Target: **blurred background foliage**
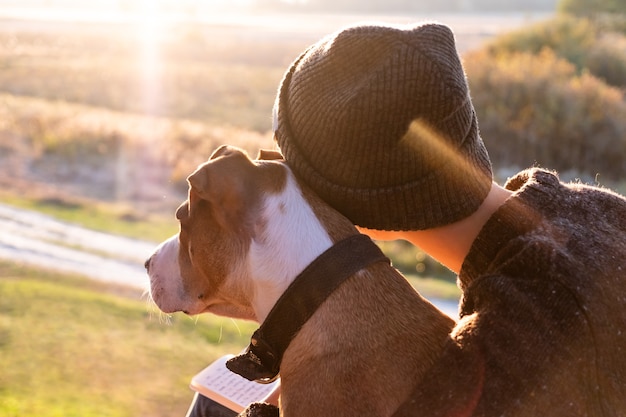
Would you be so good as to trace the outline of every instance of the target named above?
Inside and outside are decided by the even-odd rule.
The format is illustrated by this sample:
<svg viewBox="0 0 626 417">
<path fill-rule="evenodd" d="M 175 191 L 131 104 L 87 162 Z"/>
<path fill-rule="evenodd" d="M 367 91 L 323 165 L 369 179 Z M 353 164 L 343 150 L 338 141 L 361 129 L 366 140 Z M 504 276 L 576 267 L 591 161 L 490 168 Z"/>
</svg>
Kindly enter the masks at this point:
<svg viewBox="0 0 626 417">
<path fill-rule="evenodd" d="M 0 185 L 6 190 L 51 192 L 112 202 L 130 202 L 139 211 L 171 213 L 186 193 L 186 176 L 221 143 L 238 145 L 255 156 L 257 149 L 274 147 L 271 131 L 271 111 L 277 86 L 290 61 L 319 36 L 300 32 L 283 38 L 271 33 L 253 37 L 236 26 L 188 24 L 158 34 L 158 48 L 148 56 L 137 53 L 147 41 L 118 28 L 112 31 L 78 23 L 69 30 L 0 30 L 0 144 Z M 557 11 L 547 19 L 500 35 L 479 47 L 461 51 L 481 131 L 500 183 L 524 167 L 537 166 L 558 170 L 563 180 L 578 180 L 626 192 L 626 5 L 618 0 L 559 0 Z M 394 252 L 394 264 L 405 273 L 454 279 L 451 273 L 423 254 L 399 243 L 387 249 Z"/>
<path fill-rule="evenodd" d="M 623 190 L 626 173 L 626 105 L 624 95 L 626 88 L 626 28 L 623 24 L 626 14 L 617 14 L 614 2 L 606 0 L 606 9 L 614 13 L 609 20 L 605 13 L 600 13 L 602 1 L 585 1 L 563 1 L 554 18 L 505 34 L 488 43 L 484 48 L 465 54 L 464 59 L 473 99 L 478 115 L 482 135 L 498 173 L 503 177 L 516 170 L 534 165 L 558 170 L 564 180 L 580 179 L 586 182 L 598 183 Z M 584 14 L 583 2 L 593 9 Z"/>
<path fill-rule="evenodd" d="M 91 228 L 157 241 L 177 231 L 173 211 L 187 193 L 185 177 L 221 143 L 238 145 L 254 156 L 259 148 L 272 148 L 271 111 L 278 82 L 291 61 L 319 36 L 302 29 L 286 35 L 266 29 L 261 35 L 230 22 L 208 25 L 189 23 L 160 32 L 147 26 L 39 23 L 35 26 L 5 19 L 0 26 L 0 201 L 45 212 Z M 457 36 L 483 138 L 492 158 L 497 181 L 502 182 L 521 169 L 535 165 L 558 170 L 562 179 L 604 185 L 626 194 L 626 2 L 619 0 L 480 0 L 443 0 L 439 2 L 326 0 L 256 0 L 260 9 L 284 8 L 353 11 L 390 11 L 468 11 L 469 6 L 503 10 L 558 10 L 546 20 L 505 33 L 469 49 L 465 38 Z M 129 289 L 39 270 L 1 261 L 0 270 L 0 415 L 77 415 L 86 416 L 183 415 L 191 394 L 183 389 L 191 375 L 216 356 L 244 347 L 253 328 L 204 314 L 196 322 L 180 315 L 165 316 L 150 312 L 137 293 L 128 294 Z M 385 252 L 421 293 L 448 300 L 459 300 L 453 273 L 407 242 L 379 242 Z M 201 13 L 196 0 L 155 0 L 140 4 L 162 4 L 174 8 L 186 4 L 191 14 Z M 121 5 L 130 9 L 141 2 L 118 0 Z M 39 0 L 14 0 L 19 7 Z"/>
</svg>

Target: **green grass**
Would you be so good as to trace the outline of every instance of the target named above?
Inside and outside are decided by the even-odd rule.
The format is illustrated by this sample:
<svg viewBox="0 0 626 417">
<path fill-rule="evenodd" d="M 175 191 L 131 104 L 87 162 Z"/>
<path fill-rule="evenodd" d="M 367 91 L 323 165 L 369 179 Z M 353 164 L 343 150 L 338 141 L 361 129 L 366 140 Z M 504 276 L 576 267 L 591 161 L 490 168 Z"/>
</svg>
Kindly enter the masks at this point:
<svg viewBox="0 0 626 417">
<path fill-rule="evenodd" d="M 34 415 L 41 417 L 96 416 L 155 416 L 184 415 L 193 394 L 187 387 L 191 376 L 224 352 L 234 353 L 246 346 L 256 324 L 207 315 L 191 318 L 179 314 L 167 316 L 160 313 L 135 289 L 93 281 L 85 278 L 38 269 L 4 261 L 0 261 L 0 396 L 0 415 L 7 417 Z M 455 294 L 454 285 L 443 281 L 408 277 L 410 281 L 427 295 Z"/>
<path fill-rule="evenodd" d="M 442 279 L 430 277 L 421 277 L 414 275 L 406 275 L 407 279 L 412 286 L 426 298 L 437 298 L 449 300 L 459 300 L 461 296 L 461 291 L 455 283 Z"/>
<path fill-rule="evenodd" d="M 256 324 L 205 315 L 193 319 L 180 314 L 168 316 L 162 314 L 135 289 L 91 280 L 81 277 L 39 269 L 5 261 L 0 262 L 0 416 L 12 417 L 25 415 L 50 416 L 149 416 L 184 415 L 193 394 L 187 388 L 190 377 L 222 353 L 238 351 L 247 345 Z M 4 194 L 2 200 L 15 206 L 36 210 L 83 226 L 124 235 L 157 240 L 172 234 L 177 226 L 174 219 L 129 219 L 115 206 L 10 196 Z M 454 283 L 439 279 L 408 276 L 409 282 L 426 297 L 458 299 L 460 292 Z"/>
<path fill-rule="evenodd" d="M 193 393 L 187 388 L 190 377 L 224 352 L 236 352 L 246 346 L 256 325 L 208 315 L 193 319 L 182 315 L 164 316 L 146 302 L 135 290 L 0 261 L 0 401 L 0 415 L 8 417 L 29 415 L 46 416 L 149 416 L 184 415 Z"/>
<path fill-rule="evenodd" d="M 38 196 L 23 196 L 8 192 L 1 192 L 0 197 L 0 202 L 20 208 L 36 211 L 50 216 L 54 218 L 81 226 L 90 229 L 118 235 L 150 241 L 159 242 L 172 235 L 178 231 L 178 224 L 174 217 L 174 211 L 170 214 L 150 214 L 131 209 L 119 204 L 106 204 L 101 202 L 82 200 L 71 200 L 60 197 L 51 198 Z"/>
<path fill-rule="evenodd" d="M 85 278 L 38 269 L 4 261 L 0 261 L 0 398 L 0 415 L 8 417 L 34 415 L 41 417 L 96 416 L 153 416 L 184 415 L 193 393 L 187 388 L 190 377 L 224 352 L 234 353 L 246 346 L 255 324 L 207 315 L 191 318 L 179 314 L 167 316 L 160 313 L 135 289 L 93 281 Z M 440 280 L 431 280 L 409 277 L 410 281 L 427 296 L 457 296 L 454 285 Z"/>
</svg>

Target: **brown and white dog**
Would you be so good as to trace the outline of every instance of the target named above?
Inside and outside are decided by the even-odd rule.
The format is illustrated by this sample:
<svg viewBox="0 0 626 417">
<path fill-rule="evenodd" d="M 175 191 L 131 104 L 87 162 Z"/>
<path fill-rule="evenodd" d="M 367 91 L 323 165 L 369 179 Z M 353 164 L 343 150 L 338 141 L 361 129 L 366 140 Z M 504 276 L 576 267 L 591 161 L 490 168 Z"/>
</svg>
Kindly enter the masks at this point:
<svg viewBox="0 0 626 417">
<path fill-rule="evenodd" d="M 180 233 L 161 244 L 146 264 L 149 272 L 152 298 L 161 310 L 167 313 L 180 311 L 193 315 L 205 312 L 263 322 L 278 299 L 298 274 L 323 252 L 337 242 L 358 232 L 351 222 L 327 205 L 298 182 L 283 160 L 251 160 L 243 151 L 225 145 L 214 152 L 209 161 L 199 167 L 188 179 L 190 186 L 188 199 L 177 209 L 176 216 L 180 223 Z M 454 324 L 452 320 L 419 295 L 395 269 L 385 262 L 377 262 L 350 277 L 332 293 L 303 326 L 285 350 L 280 369 L 281 383 L 280 413 L 284 416 L 390 416 L 409 395 L 416 383 L 437 358 Z"/>
</svg>

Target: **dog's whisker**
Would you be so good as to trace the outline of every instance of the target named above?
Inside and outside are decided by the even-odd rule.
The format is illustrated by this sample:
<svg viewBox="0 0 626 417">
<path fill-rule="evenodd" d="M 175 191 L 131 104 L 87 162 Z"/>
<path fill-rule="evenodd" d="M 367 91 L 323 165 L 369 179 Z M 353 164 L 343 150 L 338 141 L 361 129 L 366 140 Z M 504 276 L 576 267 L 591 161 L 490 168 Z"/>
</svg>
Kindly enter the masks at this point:
<svg viewBox="0 0 626 417">
<path fill-rule="evenodd" d="M 140 298 L 143 299 L 152 299 L 151 294 L 149 289 L 145 289 L 142 293 L 142 294 Z"/>
<path fill-rule="evenodd" d="M 238 335 L 241 336 L 242 334 L 241 330 L 236 321 L 232 318 L 230 318 L 230 320 L 234 325 L 238 332 Z"/>
<path fill-rule="evenodd" d="M 154 299 L 154 298 L 150 289 L 146 289 L 141 296 L 145 301 L 147 309 L 150 315 L 151 320 L 155 317 L 155 312 L 158 313 L 159 320 L 159 324 L 172 325 L 172 321 L 173 317 L 171 314 L 166 314 L 161 311 L 158 306 Z"/>
<path fill-rule="evenodd" d="M 171 321 L 167 320 L 163 320 L 164 314 L 158 307 L 152 296 L 151 292 L 149 290 L 145 290 L 141 296 L 145 301 L 147 310 L 149 314 L 150 320 L 151 320 L 155 317 L 155 313 L 158 313 L 159 321 L 160 324 L 171 324 Z"/>
</svg>

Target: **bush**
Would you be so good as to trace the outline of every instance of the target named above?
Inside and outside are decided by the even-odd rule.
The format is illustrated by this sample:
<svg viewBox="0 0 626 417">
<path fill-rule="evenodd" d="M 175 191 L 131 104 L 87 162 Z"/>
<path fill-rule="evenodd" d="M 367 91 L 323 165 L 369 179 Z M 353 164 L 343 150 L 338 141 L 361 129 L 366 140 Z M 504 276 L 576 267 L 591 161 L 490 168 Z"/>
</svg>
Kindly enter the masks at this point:
<svg viewBox="0 0 626 417">
<path fill-rule="evenodd" d="M 557 7 L 558 11 L 580 16 L 592 16 L 606 14 L 626 14 L 626 3 L 622 0 L 561 0 Z"/>
<path fill-rule="evenodd" d="M 271 148 L 273 144 L 272 135 L 223 125 L 218 126 L 187 120 L 136 115 L 64 102 L 0 94 L 0 162 L 0 166 L 10 167 L 10 171 L 33 180 L 70 187 L 84 196 L 103 199 L 163 201 L 163 193 L 174 190 L 186 194 L 187 186 L 185 179 L 199 164 L 205 161 L 217 146 L 226 143 L 241 147 L 255 157 L 259 148 Z M 142 175 L 143 181 L 128 181 Z M 0 172 L 0 182 L 4 181 L 4 172 Z"/>
<path fill-rule="evenodd" d="M 582 19 L 567 15 L 563 15 L 556 18 L 514 31 L 497 38 L 486 48 L 493 55 L 509 54 L 525 52 L 535 54 L 546 48 L 553 50 L 555 54 L 574 64 L 577 72 L 581 73 L 587 70 L 610 85 L 622 88 L 626 87 L 626 36 L 609 28 L 608 21 Z"/>
<path fill-rule="evenodd" d="M 496 169 L 514 166 L 521 168 L 538 165 L 561 171 L 576 171 L 593 177 L 598 174 L 607 179 L 617 179 L 626 175 L 626 161 L 622 158 L 626 151 L 626 106 L 622 92 L 607 85 L 587 72 L 577 76 L 575 67 L 546 48 L 538 54 L 525 53 L 503 54 L 493 56 L 482 50 L 467 56 L 465 64 L 478 117 L 482 136 L 490 153 Z"/>
<path fill-rule="evenodd" d="M 453 283 L 456 282 L 456 274 L 425 253 L 420 249 L 405 241 L 398 240 L 396 241 L 379 241 L 377 242 L 383 251 L 393 262 L 393 266 L 406 276 L 415 276 L 421 278 L 434 278 L 448 281 Z"/>
<path fill-rule="evenodd" d="M 593 16 L 593 21 L 597 29 L 601 32 L 616 32 L 621 34 L 626 35 L 626 14 L 610 14 L 604 13 L 602 14 L 597 14 Z"/>
<path fill-rule="evenodd" d="M 589 52 L 585 60 L 585 66 L 590 72 L 610 85 L 625 89 L 626 87 L 626 37 L 615 33 L 611 34 L 606 34 L 600 37 L 593 48 Z"/>
<path fill-rule="evenodd" d="M 578 70 L 583 69 L 588 51 L 594 46 L 597 36 L 597 31 L 592 22 L 586 19 L 581 19 L 571 16 L 563 15 L 552 19 L 534 24 L 524 28 L 513 31 L 498 37 L 487 46 L 489 53 L 493 55 L 510 54 L 518 52 L 525 52 L 533 54 L 537 54 L 545 48 L 550 48 L 559 56 L 574 64 Z"/>
</svg>

